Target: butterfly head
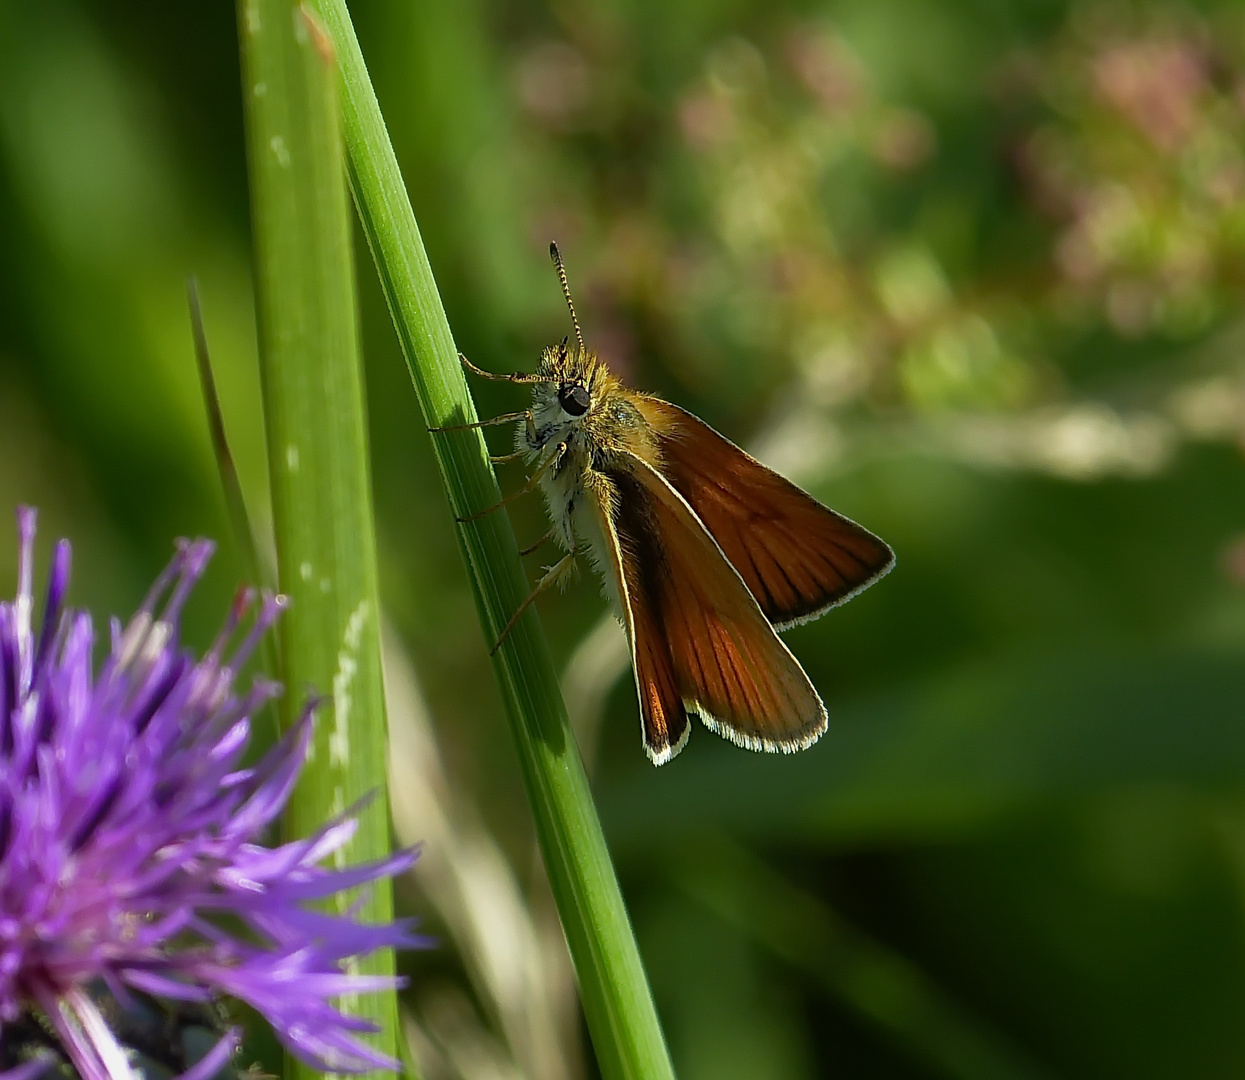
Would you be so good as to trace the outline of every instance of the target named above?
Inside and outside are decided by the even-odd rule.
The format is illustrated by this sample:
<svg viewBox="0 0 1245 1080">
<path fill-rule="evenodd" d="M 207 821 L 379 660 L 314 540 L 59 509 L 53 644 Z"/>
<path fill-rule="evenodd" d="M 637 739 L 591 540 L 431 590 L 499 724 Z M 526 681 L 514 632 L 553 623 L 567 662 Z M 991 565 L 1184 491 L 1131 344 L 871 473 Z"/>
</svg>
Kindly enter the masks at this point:
<svg viewBox="0 0 1245 1080">
<path fill-rule="evenodd" d="M 594 354 L 578 350 L 564 341 L 544 351 L 537 373 L 543 379 L 533 387 L 533 412 L 542 443 L 554 439 L 564 441 L 592 417 L 601 401 L 610 377 L 604 365 Z"/>
<path fill-rule="evenodd" d="M 586 386 L 577 382 L 569 382 L 559 385 L 557 394 L 559 405 L 564 413 L 571 419 L 582 417 L 588 410 L 592 402 L 591 396 Z"/>
<path fill-rule="evenodd" d="M 573 450 L 581 447 L 590 451 L 618 442 L 631 429 L 639 425 L 638 412 L 627 403 L 632 394 L 623 387 L 597 355 L 587 349 L 575 311 L 561 258 L 555 244 L 550 249 L 574 329 L 574 342 L 568 337 L 543 352 L 536 374 L 539 381 L 533 388 L 534 440 L 530 435 L 527 441 L 543 447 L 555 442 L 564 443 Z"/>
</svg>

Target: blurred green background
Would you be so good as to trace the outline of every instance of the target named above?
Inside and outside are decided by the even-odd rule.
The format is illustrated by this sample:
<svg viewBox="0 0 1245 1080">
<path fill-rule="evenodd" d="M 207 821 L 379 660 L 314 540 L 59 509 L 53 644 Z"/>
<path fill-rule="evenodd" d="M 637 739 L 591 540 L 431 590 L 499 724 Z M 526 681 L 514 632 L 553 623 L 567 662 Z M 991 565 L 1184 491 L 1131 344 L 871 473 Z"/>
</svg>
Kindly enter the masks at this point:
<svg viewBox="0 0 1245 1080">
<path fill-rule="evenodd" d="M 1245 16 L 1236 5 L 879 0 L 618 0 L 590 5 L 482 0 L 357 0 L 352 9 L 459 346 L 481 367 L 518 371 L 570 329 L 545 248 L 560 241 L 587 337 L 632 384 L 674 399 L 893 544 L 899 565 L 878 587 L 787 638 L 828 701 L 831 732 L 796 758 L 748 755 L 699 728 L 679 759 L 657 771 L 644 759 L 625 654 L 593 582 L 540 602 L 681 1078 L 1234 1077 L 1245 1075 L 1245 346 Z M 131 612 L 178 534 L 218 536 L 224 548 L 190 614 L 190 636 L 205 644 L 238 578 L 193 363 L 183 283 L 198 275 L 226 419 L 252 513 L 267 522 L 234 10 L 227 5 L 124 0 L 0 0 L 0 507 L 37 503 L 43 536 L 75 540 L 75 600 L 105 614 Z M 410 1037 L 427 1078 L 593 1077 L 500 703 L 428 443 L 364 246 L 357 250 L 390 669 L 397 832 L 427 852 L 399 898 L 442 942 L 436 951 L 406 958 Z M 522 407 L 514 388 L 481 385 L 481 415 Z M 522 543 L 543 531 L 541 506 L 533 499 L 512 513 Z M 13 536 L 0 529 L 0 573 L 13 577 Z"/>
</svg>

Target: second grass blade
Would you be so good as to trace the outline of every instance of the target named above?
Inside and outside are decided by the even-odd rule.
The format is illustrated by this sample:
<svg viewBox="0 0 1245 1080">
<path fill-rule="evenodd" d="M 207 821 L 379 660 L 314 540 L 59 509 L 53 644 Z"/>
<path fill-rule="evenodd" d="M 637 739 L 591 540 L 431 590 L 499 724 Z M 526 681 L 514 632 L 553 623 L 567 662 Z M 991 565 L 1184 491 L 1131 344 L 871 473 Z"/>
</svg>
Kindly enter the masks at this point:
<svg viewBox="0 0 1245 1080">
<path fill-rule="evenodd" d="M 309 691 L 324 695 L 308 760 L 283 822 L 288 837 L 308 837 L 360 800 L 386 789 L 386 732 L 380 654 L 376 554 L 354 288 L 349 201 L 345 187 L 332 44 L 314 16 L 289 0 L 240 0 L 238 11 L 247 121 L 261 370 L 279 584 L 292 603 L 280 626 L 284 721 L 288 724 Z M 373 1046 L 390 1057 L 397 1057 L 397 1007 L 391 991 L 341 999 L 340 1008 L 379 1027 Z M 388 803 L 382 796 L 357 810 L 358 828 L 346 852 L 353 863 L 382 857 L 390 851 Z M 393 918 L 390 883 L 377 881 L 359 901 L 362 920 L 381 923 Z M 386 976 L 393 973 L 393 956 L 384 952 L 359 961 L 356 971 Z M 316 1077 L 315 1069 L 291 1061 L 286 1076 Z"/>
</svg>

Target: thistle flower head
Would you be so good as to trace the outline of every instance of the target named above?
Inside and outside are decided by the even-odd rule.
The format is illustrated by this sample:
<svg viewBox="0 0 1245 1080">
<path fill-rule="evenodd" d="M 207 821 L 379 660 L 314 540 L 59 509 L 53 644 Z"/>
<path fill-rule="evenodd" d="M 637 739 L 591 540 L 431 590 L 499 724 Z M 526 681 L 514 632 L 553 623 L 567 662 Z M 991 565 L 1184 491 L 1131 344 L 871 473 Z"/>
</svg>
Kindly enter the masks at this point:
<svg viewBox="0 0 1245 1080">
<path fill-rule="evenodd" d="M 337 1012 L 333 997 L 392 987 L 395 980 L 343 973 L 343 961 L 379 948 L 416 945 L 408 925 L 367 925 L 311 908 L 309 903 L 400 871 L 413 862 L 413 852 L 343 870 L 320 865 L 349 840 L 355 821 L 344 815 L 308 839 L 273 847 L 261 839 L 286 802 L 303 762 L 311 732 L 311 709 L 256 765 L 245 764 L 252 715 L 281 688 L 259 679 L 246 691 L 236 688 L 236 673 L 280 612 L 281 598 L 263 596 L 247 633 L 239 630 L 255 597 L 241 594 L 216 642 L 200 660 L 178 644 L 180 610 L 213 551 L 207 541 L 184 542 L 128 626 L 112 621 L 109 653 L 98 673 L 93 672 L 94 629 L 89 615 L 64 608 L 71 552 L 64 540 L 54 550 L 41 621 L 33 622 L 33 510 L 19 510 L 20 551 L 18 596 L 0 604 L 0 1075 L 31 1076 L 43 1066 L 16 1053 L 16 1033 L 37 1024 L 84 1080 L 131 1080 L 136 1071 L 98 1004 L 102 995 L 123 1011 L 150 1000 L 210 1004 L 221 995 L 245 1001 L 267 1020 L 290 1051 L 316 1067 L 339 1072 L 398 1066 L 359 1038 L 373 1026 Z M 220 1069 L 238 1042 L 231 1030 L 184 1077 L 198 1080 Z"/>
</svg>

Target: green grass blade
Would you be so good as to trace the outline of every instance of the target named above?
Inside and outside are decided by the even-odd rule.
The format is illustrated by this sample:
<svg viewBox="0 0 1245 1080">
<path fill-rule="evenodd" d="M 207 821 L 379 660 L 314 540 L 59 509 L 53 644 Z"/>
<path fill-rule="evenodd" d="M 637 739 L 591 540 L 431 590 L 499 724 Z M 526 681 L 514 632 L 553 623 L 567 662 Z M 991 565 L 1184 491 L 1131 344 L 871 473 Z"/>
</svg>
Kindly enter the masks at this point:
<svg viewBox="0 0 1245 1080">
<path fill-rule="evenodd" d="M 566 713 L 547 645 L 533 609 L 518 622 L 495 658 L 495 668 L 512 725 L 543 856 L 576 971 L 587 1022 L 603 1076 L 657 1080 L 673 1073 L 641 961 Z M 433 427 L 476 420 L 451 334 L 385 126 L 343 0 L 318 0 L 317 6 L 335 39 L 344 85 L 344 123 L 353 191 L 426 422 Z M 529 590 L 507 515 L 496 512 L 459 529 L 460 540 L 473 581 L 487 637 L 494 641 Z M 480 432 L 468 431 L 434 435 L 433 446 L 454 513 L 463 517 L 498 502 L 500 494 Z"/>
<path fill-rule="evenodd" d="M 249 151 L 261 368 L 279 582 L 292 604 L 279 626 L 287 724 L 309 690 L 324 694 L 308 764 L 284 820 L 288 835 L 304 837 L 369 793 L 384 789 L 386 733 L 380 657 L 376 556 L 351 248 L 351 231 L 331 42 L 310 13 L 287 0 L 240 0 L 239 19 Z M 365 808 L 346 858 L 356 861 L 382 856 L 391 846 L 387 799 L 378 797 Z M 392 992 L 339 1003 L 342 1008 L 379 1024 L 378 1049 L 397 1056 L 397 1002 Z M 370 887 L 361 916 L 370 921 L 389 921 L 393 913 L 388 881 Z M 357 971 L 392 974 L 392 955 L 377 955 L 360 962 Z M 291 1061 L 298 1074 L 314 1073 Z"/>
<path fill-rule="evenodd" d="M 223 414 L 212 367 L 207 335 L 200 302 L 197 281 L 192 276 L 187 283 L 187 296 L 196 362 L 214 456 L 217 464 L 228 515 L 246 580 L 256 586 L 269 585 L 269 574 L 262 572 L 258 549 L 233 456 L 229 446 Z M 267 649 L 269 641 L 266 637 L 262 648 Z M 265 663 L 273 658 L 265 652 Z M 275 671 L 275 665 L 268 664 L 270 670 Z"/>
<path fill-rule="evenodd" d="M 272 567 L 263 565 L 229 442 L 213 370 L 196 278 L 192 277 L 187 281 L 187 295 L 196 362 L 214 456 L 218 470 L 230 525 L 246 582 L 257 588 L 273 588 Z M 265 634 L 259 643 L 258 650 L 261 667 L 275 677 L 281 668 L 274 638 Z M 263 711 L 272 719 L 274 735 L 277 727 L 275 704 L 270 703 Z"/>
</svg>

